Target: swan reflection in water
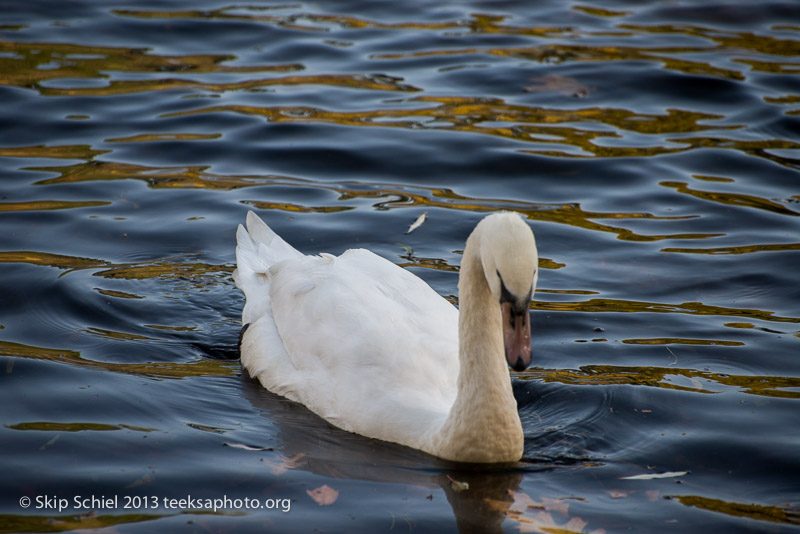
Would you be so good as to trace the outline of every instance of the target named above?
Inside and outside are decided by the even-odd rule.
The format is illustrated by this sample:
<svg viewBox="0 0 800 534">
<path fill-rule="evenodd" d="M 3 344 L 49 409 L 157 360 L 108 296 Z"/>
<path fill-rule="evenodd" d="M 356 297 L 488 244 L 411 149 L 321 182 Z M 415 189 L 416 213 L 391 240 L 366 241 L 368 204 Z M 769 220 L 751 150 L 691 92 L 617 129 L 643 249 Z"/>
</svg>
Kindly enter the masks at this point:
<svg viewBox="0 0 800 534">
<path fill-rule="evenodd" d="M 546 470 L 553 467 L 521 463 L 502 464 L 462 464 L 443 460 L 417 450 L 391 443 L 364 437 L 336 428 L 301 405 L 265 390 L 245 372 L 242 376 L 244 396 L 262 416 L 269 420 L 270 440 L 262 445 L 272 448 L 277 455 L 287 458 L 298 458 L 290 467 L 328 478 L 390 483 L 425 488 L 432 492 L 443 490 L 452 509 L 458 531 L 462 533 L 481 532 L 485 533 L 500 532 L 506 513 L 515 500 L 510 492 L 518 492 L 524 473 L 536 469 Z"/>
</svg>

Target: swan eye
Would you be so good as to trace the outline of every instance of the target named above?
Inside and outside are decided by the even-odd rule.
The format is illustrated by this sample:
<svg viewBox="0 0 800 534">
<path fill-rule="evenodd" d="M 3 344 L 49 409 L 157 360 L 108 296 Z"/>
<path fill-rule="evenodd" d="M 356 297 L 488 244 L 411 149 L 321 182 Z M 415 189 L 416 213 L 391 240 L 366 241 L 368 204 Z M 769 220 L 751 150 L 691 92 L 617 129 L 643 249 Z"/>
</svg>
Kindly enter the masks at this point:
<svg viewBox="0 0 800 534">
<path fill-rule="evenodd" d="M 497 269 L 497 274 L 500 281 L 501 287 L 500 304 L 507 302 L 511 303 L 513 312 L 516 314 L 523 314 L 527 312 L 529 308 L 532 295 L 532 286 L 524 298 L 521 299 L 509 291 L 506 286 L 503 279 L 498 270 Z"/>
</svg>

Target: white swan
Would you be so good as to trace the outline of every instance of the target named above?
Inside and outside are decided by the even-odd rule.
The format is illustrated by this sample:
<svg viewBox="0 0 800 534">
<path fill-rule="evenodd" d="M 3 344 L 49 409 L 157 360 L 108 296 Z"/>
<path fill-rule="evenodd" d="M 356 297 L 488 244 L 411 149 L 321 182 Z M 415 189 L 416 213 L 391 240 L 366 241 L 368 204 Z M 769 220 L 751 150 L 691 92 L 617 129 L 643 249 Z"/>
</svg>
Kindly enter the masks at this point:
<svg viewBox="0 0 800 534">
<path fill-rule="evenodd" d="M 523 434 L 506 362 L 521 371 L 530 363 L 529 307 L 538 277 L 538 256 L 533 233 L 519 215 L 508 212 L 489 215 L 478 224 L 466 242 L 459 277 L 460 312 L 415 275 L 364 249 L 349 250 L 337 257 L 327 254 L 307 257 L 282 240 L 253 212 L 247 214 L 247 229 L 239 225 L 237 236 L 235 283 L 247 296 L 242 317 L 241 362 L 268 390 L 301 403 L 331 423 L 352 432 L 413 447 L 445 459 L 467 462 L 507 462 L 520 460 L 523 450 Z"/>
</svg>

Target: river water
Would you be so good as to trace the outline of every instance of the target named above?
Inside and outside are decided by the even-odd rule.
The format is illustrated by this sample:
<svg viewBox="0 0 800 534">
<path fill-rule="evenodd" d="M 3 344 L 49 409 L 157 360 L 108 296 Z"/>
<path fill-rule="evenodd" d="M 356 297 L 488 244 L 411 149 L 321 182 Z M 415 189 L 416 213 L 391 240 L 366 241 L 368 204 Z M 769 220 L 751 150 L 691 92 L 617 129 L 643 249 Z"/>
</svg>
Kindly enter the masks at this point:
<svg viewBox="0 0 800 534">
<path fill-rule="evenodd" d="M 641 2 L 405 1 L 225 2 L 5 0 L 0 6 L 0 516 L 0 533 L 105 529 L 109 532 L 586 532 L 797 532 L 800 526 L 800 5 L 793 1 Z M 524 460 L 514 467 L 482 468 L 449 464 L 418 452 L 339 431 L 299 406 L 261 389 L 237 363 L 242 296 L 232 282 L 236 227 L 252 209 L 306 254 L 366 247 L 419 275 L 456 303 L 457 271 L 465 238 L 482 215 L 500 209 L 520 211 L 535 231 L 543 268 L 533 306 L 533 366 L 512 376 L 526 437 Z M 426 222 L 407 235 L 408 226 L 425 212 Z"/>
</svg>

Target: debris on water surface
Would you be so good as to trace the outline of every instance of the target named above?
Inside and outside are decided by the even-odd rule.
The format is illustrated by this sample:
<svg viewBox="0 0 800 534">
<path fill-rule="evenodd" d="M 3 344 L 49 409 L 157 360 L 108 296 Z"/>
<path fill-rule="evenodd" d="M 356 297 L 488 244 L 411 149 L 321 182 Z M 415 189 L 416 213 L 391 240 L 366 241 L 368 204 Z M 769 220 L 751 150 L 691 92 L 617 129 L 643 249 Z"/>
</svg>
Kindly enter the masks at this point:
<svg viewBox="0 0 800 534">
<path fill-rule="evenodd" d="M 424 223 L 426 219 L 427 212 L 424 212 L 411 224 L 406 232 L 407 235 L 416 229 Z"/>
<path fill-rule="evenodd" d="M 240 449 L 250 451 L 272 451 L 274 448 L 266 447 L 251 446 L 244 444 L 238 443 L 224 442 L 223 445 L 228 447 Z"/>
<path fill-rule="evenodd" d="M 448 474 L 447 477 L 451 484 L 451 488 L 456 492 L 461 492 L 469 489 L 469 483 L 463 481 L 459 481 L 453 478 Z"/>
<path fill-rule="evenodd" d="M 651 473 L 621 477 L 620 480 L 645 480 L 660 479 L 678 477 L 684 476 L 688 474 L 688 471 L 677 471 L 673 472 Z"/>
<path fill-rule="evenodd" d="M 328 506 L 333 504 L 338 498 L 340 492 L 326 485 L 322 486 L 311 490 L 307 490 L 306 492 L 319 506 Z"/>
</svg>

